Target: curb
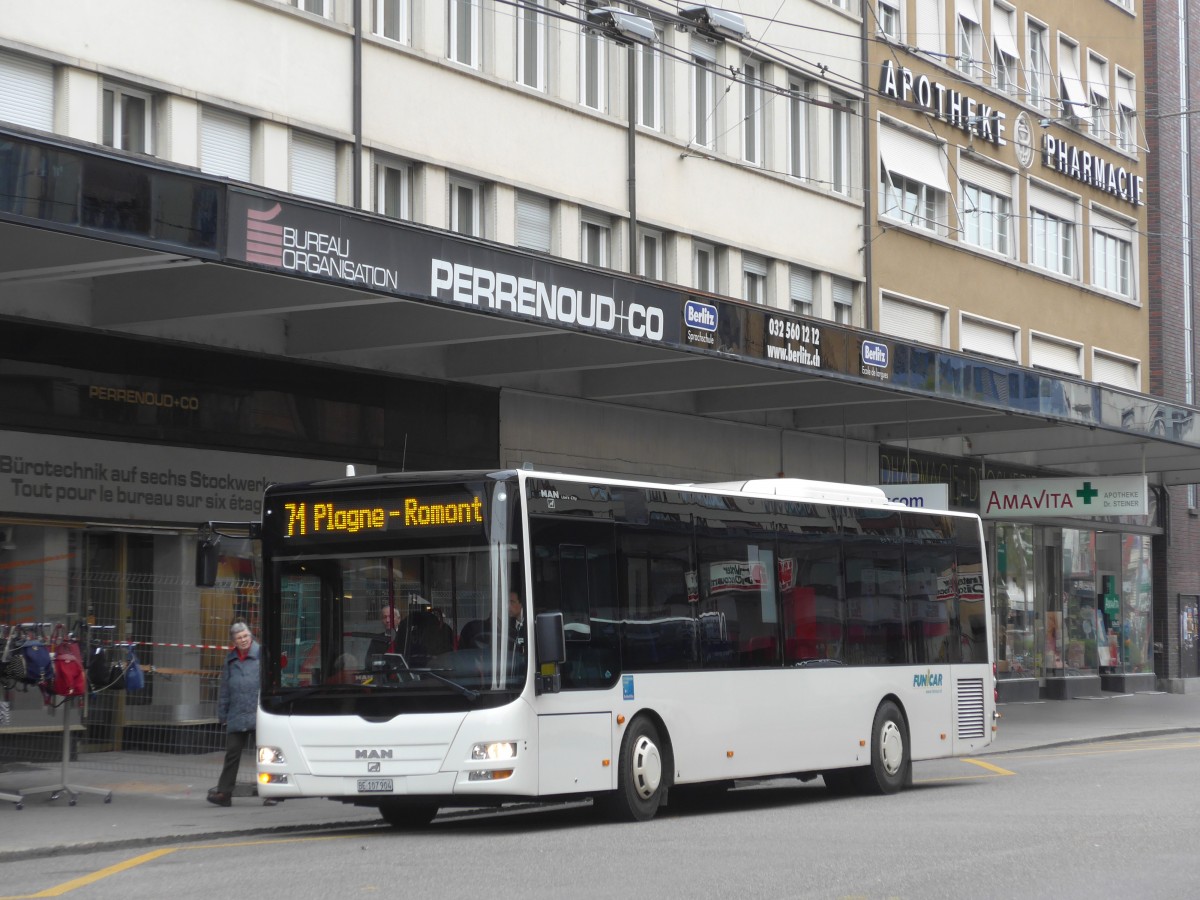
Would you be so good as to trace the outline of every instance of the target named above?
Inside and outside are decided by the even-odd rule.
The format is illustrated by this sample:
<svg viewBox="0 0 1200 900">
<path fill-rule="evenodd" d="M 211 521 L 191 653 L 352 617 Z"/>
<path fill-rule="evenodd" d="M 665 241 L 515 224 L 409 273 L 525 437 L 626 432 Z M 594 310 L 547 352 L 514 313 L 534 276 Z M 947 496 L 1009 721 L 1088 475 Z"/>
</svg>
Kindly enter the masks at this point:
<svg viewBox="0 0 1200 900">
<path fill-rule="evenodd" d="M 1200 732 L 1200 726 L 1178 726 L 1169 728 L 1149 729 L 1138 731 L 1118 732 L 1107 735 L 1099 735 L 1083 738 L 1072 739 L 1049 743 L 1032 744 L 1024 747 L 999 750 L 991 750 L 973 755 L 979 757 L 997 756 L 1097 743 L 1106 741 L 1134 739 L 1174 734 Z"/>
</svg>

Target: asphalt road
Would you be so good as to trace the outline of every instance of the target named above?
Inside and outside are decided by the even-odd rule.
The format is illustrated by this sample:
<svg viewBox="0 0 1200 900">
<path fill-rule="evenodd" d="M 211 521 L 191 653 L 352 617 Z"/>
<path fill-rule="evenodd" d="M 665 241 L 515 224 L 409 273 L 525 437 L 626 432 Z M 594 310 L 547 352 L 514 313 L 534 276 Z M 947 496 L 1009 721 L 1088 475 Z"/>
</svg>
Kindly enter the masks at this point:
<svg viewBox="0 0 1200 900">
<path fill-rule="evenodd" d="M 717 799 L 670 810 L 647 824 L 615 824 L 599 821 L 588 804 L 440 819 L 421 833 L 398 833 L 377 825 L 353 831 L 242 838 L 6 863 L 0 873 L 0 890 L 11 896 L 58 896 L 77 899 L 155 897 L 203 900 L 222 895 L 290 898 L 369 897 L 446 898 L 727 898 L 1087 898 L 1107 897 L 1178 898 L 1200 895 L 1195 859 L 1197 806 L 1200 796 L 1200 734 L 1178 734 L 916 764 L 914 789 L 889 797 L 836 798 L 825 792 L 819 779 L 806 784 L 780 780 L 736 789 Z"/>
</svg>

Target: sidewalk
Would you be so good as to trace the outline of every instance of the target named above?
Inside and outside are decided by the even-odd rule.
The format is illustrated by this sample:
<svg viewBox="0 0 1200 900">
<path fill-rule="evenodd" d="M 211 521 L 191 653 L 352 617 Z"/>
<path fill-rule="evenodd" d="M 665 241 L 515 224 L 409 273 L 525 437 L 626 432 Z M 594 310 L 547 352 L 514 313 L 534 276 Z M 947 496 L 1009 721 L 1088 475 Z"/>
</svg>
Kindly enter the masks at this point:
<svg viewBox="0 0 1200 900">
<path fill-rule="evenodd" d="M 0 799 L 0 826 L 6 835 L 0 861 L 102 849 L 142 848 L 174 841 L 242 837 L 302 830 L 373 826 L 381 821 L 377 811 L 318 799 L 290 800 L 268 808 L 251 794 L 253 765 L 248 758 L 244 761 L 238 793 L 231 808 L 219 808 L 204 801 L 208 788 L 217 782 L 222 753 L 187 758 L 187 775 L 177 755 L 117 752 L 92 755 L 68 767 L 67 782 L 96 792 L 81 793 L 72 808 L 65 791 L 52 801 L 50 792 L 27 795 L 19 811 L 11 800 Z M 1001 705 L 998 737 L 983 755 L 995 755 L 1041 747 L 1141 735 L 1200 730 L 1200 693 L 1184 694 L 1143 693 L 1130 695 L 1106 694 L 1097 698 Z M 62 780 L 62 765 L 0 764 L 0 798 L 16 790 L 59 785 Z M 105 792 L 111 792 L 111 802 L 105 802 Z"/>
</svg>

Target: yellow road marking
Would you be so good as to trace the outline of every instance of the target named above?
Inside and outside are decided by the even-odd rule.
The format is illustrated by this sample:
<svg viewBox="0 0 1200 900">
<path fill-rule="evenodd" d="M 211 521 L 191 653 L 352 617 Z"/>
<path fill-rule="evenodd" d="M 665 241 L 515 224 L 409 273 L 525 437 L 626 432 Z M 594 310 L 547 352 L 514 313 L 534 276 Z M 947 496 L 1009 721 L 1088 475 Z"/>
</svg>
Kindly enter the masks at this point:
<svg viewBox="0 0 1200 900">
<path fill-rule="evenodd" d="M 963 762 L 974 764 L 994 773 L 1000 775 L 1010 776 L 1017 774 L 1011 771 L 978 759 L 970 758 L 963 758 Z"/>
<path fill-rule="evenodd" d="M 34 898 L 57 897 L 81 887 L 87 886 L 103 879 L 172 853 L 179 848 L 163 848 L 139 856 L 80 877 L 37 893 L 20 896 L 23 898 Z M 2 900 L 17 900 L 17 898 L 2 898 Z"/>
<path fill-rule="evenodd" d="M 267 839 L 198 844 L 155 850 L 36 893 L 1 897 L 0 900 L 33 900 L 37 898 L 58 897 L 106 878 L 178 851 L 183 850 L 227 849 L 262 845 L 350 839 L 350 835 L 321 836 Z"/>
</svg>

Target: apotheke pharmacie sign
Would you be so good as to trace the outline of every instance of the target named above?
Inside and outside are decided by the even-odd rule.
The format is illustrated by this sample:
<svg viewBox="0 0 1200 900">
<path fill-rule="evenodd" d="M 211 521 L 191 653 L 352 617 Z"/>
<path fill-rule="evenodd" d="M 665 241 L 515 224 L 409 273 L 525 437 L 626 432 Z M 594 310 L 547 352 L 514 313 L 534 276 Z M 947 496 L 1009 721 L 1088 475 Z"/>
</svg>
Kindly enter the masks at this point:
<svg viewBox="0 0 1200 900">
<path fill-rule="evenodd" d="M 980 483 L 980 514 L 987 519 L 1027 519 L 1053 517 L 1089 517 L 1147 515 L 1149 490 L 1147 478 L 1143 475 L 1043 479 L 985 480 Z"/>
</svg>

